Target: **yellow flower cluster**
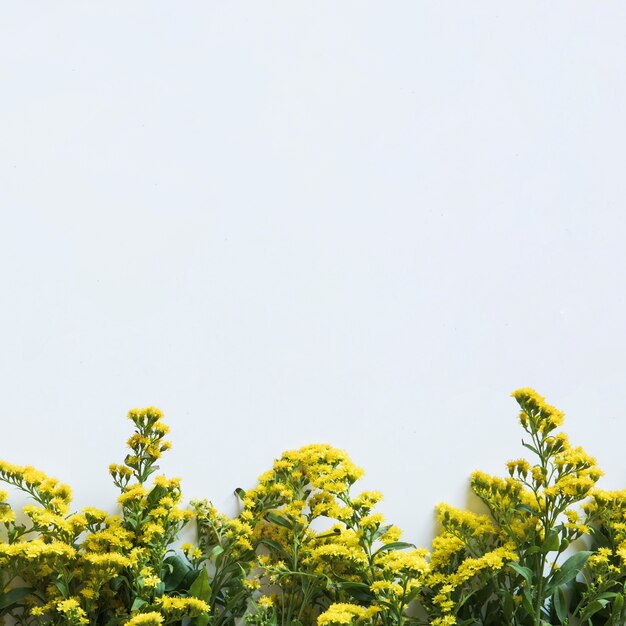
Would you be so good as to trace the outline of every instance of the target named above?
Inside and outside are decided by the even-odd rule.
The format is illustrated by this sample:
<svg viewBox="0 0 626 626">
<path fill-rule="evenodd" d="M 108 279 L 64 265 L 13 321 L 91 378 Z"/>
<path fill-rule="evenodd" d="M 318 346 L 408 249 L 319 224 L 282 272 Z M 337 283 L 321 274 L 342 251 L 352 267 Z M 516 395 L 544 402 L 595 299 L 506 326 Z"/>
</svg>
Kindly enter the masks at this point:
<svg viewBox="0 0 626 626">
<path fill-rule="evenodd" d="M 166 617 L 168 621 L 179 621 L 186 617 L 194 617 L 209 612 L 210 608 L 208 604 L 204 601 L 193 597 L 181 597 L 161 596 L 156 600 L 156 604 L 161 610 Z"/>
<path fill-rule="evenodd" d="M 383 571 L 390 573 L 396 576 L 405 576 L 413 578 L 418 578 L 429 572 L 430 568 L 428 560 L 428 551 L 424 549 L 416 549 L 408 551 L 391 550 L 378 557 L 375 562 L 381 567 Z"/>
<path fill-rule="evenodd" d="M 528 431 L 538 432 L 545 435 L 562 425 L 564 416 L 564 413 L 545 402 L 545 398 L 530 388 L 520 388 L 511 394 L 517 401 L 522 409 L 519 418 L 524 429 Z"/>
<path fill-rule="evenodd" d="M 148 612 L 135 614 L 131 619 L 126 622 L 124 626 L 160 626 L 164 621 L 163 615 L 159 612 L 153 611 Z"/>
<path fill-rule="evenodd" d="M 496 529 L 492 520 L 487 515 L 479 515 L 469 511 L 459 509 L 441 502 L 436 508 L 437 517 L 440 524 L 445 527 L 447 531 L 467 540 L 480 537 L 493 534 Z"/>
<path fill-rule="evenodd" d="M 519 557 L 515 551 L 515 544 L 507 544 L 507 545 L 497 548 L 479 557 L 473 558 L 466 558 L 450 578 L 450 583 L 454 586 L 458 586 L 462 584 L 484 570 L 500 570 L 506 562 L 517 561 Z"/>
<path fill-rule="evenodd" d="M 68 624 L 76 625 L 81 624 L 88 624 L 89 621 L 84 610 L 80 605 L 80 601 L 75 598 L 70 598 L 68 599 L 59 601 L 56 603 L 56 607 L 59 613 L 63 615 Z"/>
<path fill-rule="evenodd" d="M 317 618 L 317 626 L 340 626 L 356 624 L 360 624 L 375 616 L 379 609 L 377 606 L 366 608 L 355 604 L 347 603 L 336 603 L 331 605 L 328 609 Z"/>
</svg>

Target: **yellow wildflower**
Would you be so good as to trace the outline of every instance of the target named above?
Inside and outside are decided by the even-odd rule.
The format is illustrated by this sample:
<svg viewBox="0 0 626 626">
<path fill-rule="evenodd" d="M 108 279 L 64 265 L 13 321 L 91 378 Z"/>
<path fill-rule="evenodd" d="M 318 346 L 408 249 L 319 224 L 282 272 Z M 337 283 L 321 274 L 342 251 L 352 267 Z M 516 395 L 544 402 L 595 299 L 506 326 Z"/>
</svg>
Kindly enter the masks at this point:
<svg viewBox="0 0 626 626">
<path fill-rule="evenodd" d="M 129 621 L 125 622 L 124 626 L 159 626 L 163 623 L 164 619 L 163 614 L 153 611 L 151 612 L 135 614 Z"/>
</svg>

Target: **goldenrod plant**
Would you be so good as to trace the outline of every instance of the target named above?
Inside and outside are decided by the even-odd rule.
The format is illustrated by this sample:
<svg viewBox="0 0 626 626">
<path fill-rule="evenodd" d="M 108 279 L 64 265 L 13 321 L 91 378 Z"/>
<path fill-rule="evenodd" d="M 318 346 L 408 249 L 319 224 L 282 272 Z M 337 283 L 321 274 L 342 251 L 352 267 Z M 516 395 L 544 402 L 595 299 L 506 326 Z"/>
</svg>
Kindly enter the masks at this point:
<svg viewBox="0 0 626 626">
<path fill-rule="evenodd" d="M 520 406 L 519 421 L 526 435 L 522 443 L 531 456 L 510 461 L 505 479 L 474 471 L 470 486 L 487 508 L 482 514 L 442 504 L 436 508 L 440 529 L 430 552 L 402 540 L 401 532 L 377 511 L 382 493 L 356 490 L 363 473 L 344 452 L 324 443 L 284 452 L 251 490 L 236 489 L 241 511 L 232 518 L 219 513 L 208 499 L 193 500 L 189 509 L 183 506 L 179 479 L 158 475 L 158 460 L 170 448 L 162 413 L 153 406 L 128 412 L 134 429 L 124 461 L 108 468 L 119 493 L 119 509 L 114 515 L 92 507 L 73 513 L 71 488 L 32 467 L 0 462 L 0 482 L 27 495 L 30 501 L 18 512 L 8 503 L 8 493 L 0 490 L 0 624 L 5 616 L 19 626 L 241 626 L 496 626 L 626 626 L 626 491 L 606 492 L 594 488 L 601 474 L 594 460 L 559 431 L 564 416 L 531 388 L 512 393 Z M 179 547 L 178 537 L 193 518 L 198 538 Z"/>
<path fill-rule="evenodd" d="M 329 573 L 330 569 L 320 559 L 320 550 L 341 531 L 338 527 L 317 531 L 312 528 L 315 520 L 326 518 L 336 519 L 350 512 L 338 503 L 334 493 L 346 491 L 361 475 L 363 471 L 353 465 L 345 453 L 326 445 L 311 445 L 298 450 L 286 451 L 273 465 L 272 469 L 261 475 L 257 487 L 241 494 L 244 508 L 242 515 L 246 516 L 253 529 L 252 540 L 255 548 L 259 548 L 254 570 L 256 585 L 264 591 L 270 589 L 274 592 L 269 600 L 263 600 L 265 610 L 253 613 L 247 620 L 252 623 L 257 615 L 262 620 L 270 608 L 280 626 L 296 623 L 312 623 L 320 612 L 332 602 L 335 593 Z M 342 546 L 345 562 L 360 558 L 362 553 L 353 545 L 348 545 L 347 539 Z"/>
<path fill-rule="evenodd" d="M 118 501 L 121 507 L 121 519 L 116 518 L 99 533 L 86 538 L 87 545 L 102 546 L 108 553 L 115 552 L 127 560 L 124 570 L 111 582 L 119 605 L 118 612 L 130 616 L 127 626 L 149 626 L 153 623 L 177 623 L 184 618 L 191 617 L 206 620 L 209 609 L 201 583 L 194 586 L 197 575 L 172 549 L 181 530 L 192 517 L 192 511 L 179 507 L 181 500 L 180 479 L 158 475 L 151 479 L 158 468 L 156 464 L 162 453 L 170 448 L 170 443 L 164 439 L 170 428 L 162 421 L 162 412 L 152 406 L 141 410 L 135 409 L 128 412 L 136 430 L 127 443 L 130 450 L 121 465 L 111 465 L 109 469 L 114 482 L 121 492 Z"/>
<path fill-rule="evenodd" d="M 502 534 L 493 520 L 488 515 L 480 515 L 442 504 L 437 507 L 437 518 L 442 529 L 440 534 L 434 539 L 430 563 L 431 570 L 426 582 L 429 590 L 423 591 L 423 601 L 435 626 L 445 626 L 457 624 L 505 624 L 503 605 L 514 601 L 509 578 L 511 573 L 505 570 L 506 565 L 517 560 L 515 545 Z"/>
<path fill-rule="evenodd" d="M 7 492 L 1 492 L 0 497 L 3 501 L 0 515 L 7 534 L 0 546 L 0 566 L 2 570 L 2 594 L 0 598 L 1 614 L 10 616 L 17 624 L 36 624 L 42 621 L 52 624 L 69 624 L 76 625 L 88 623 L 85 598 L 78 599 L 77 594 L 89 564 L 83 561 L 79 569 L 79 536 L 91 525 L 95 524 L 106 515 L 92 509 L 82 514 L 70 514 L 71 488 L 30 466 L 21 467 L 0 461 L 0 480 L 27 494 L 33 503 L 24 507 L 23 516 L 19 521 L 7 499 Z"/>
<path fill-rule="evenodd" d="M 577 602 L 574 612 L 582 626 L 602 625 L 611 626 L 620 626 L 626 623 L 626 607 L 624 601 L 626 594 L 626 491 L 613 491 L 593 490 L 590 501 L 583 507 L 586 513 L 586 520 L 592 539 L 593 554 L 589 558 L 583 571 L 582 579 L 574 584 Z"/>
<path fill-rule="evenodd" d="M 79 513 L 70 513 L 71 489 L 32 467 L 22 467 L 0 463 L 0 479 L 26 493 L 35 502 L 22 509 L 28 522 L 18 522 L 9 504 L 2 504 L 1 515 L 7 538 L 0 545 L 0 563 L 3 579 L 1 610 L 21 625 L 77 626 L 84 624 L 115 626 L 154 626 L 179 622 L 186 617 L 202 617 L 209 611 L 207 603 L 189 593 L 194 581 L 184 579 L 185 575 L 195 573 L 170 552 L 180 530 L 192 514 L 178 507 L 181 497 L 178 479 L 149 478 L 157 470 L 156 461 L 170 445 L 163 440 L 168 428 L 162 421 L 161 411 L 151 408 L 130 411 L 129 415 L 136 429 L 128 443 L 130 450 L 123 465 L 111 465 L 110 472 L 120 492 L 121 515 L 109 515 L 97 509 L 87 508 Z"/>
<path fill-rule="evenodd" d="M 493 477 L 478 471 L 471 476 L 471 487 L 488 508 L 489 516 L 478 516 L 444 507 L 438 511 L 443 533 L 435 540 L 431 578 L 430 612 L 434 617 L 433 624 L 539 626 L 570 623 L 569 590 L 591 553 L 585 550 L 576 551 L 564 561 L 561 557 L 573 543 L 589 530 L 581 521 L 576 505 L 586 498 L 602 474 L 595 461 L 579 447 L 572 447 L 564 433 L 554 433 L 563 421 L 563 413 L 550 405 L 532 389 L 524 388 L 512 393 L 521 408 L 518 420 L 529 438 L 522 445 L 532 453 L 532 460 L 520 459 L 507 463 L 509 477 L 503 478 Z"/>
<path fill-rule="evenodd" d="M 264 592 L 258 609 L 250 614 L 247 622 L 261 626 L 269 620 L 282 626 L 317 623 L 321 626 L 344 623 L 347 618 L 383 624 L 403 624 L 409 604 L 417 597 L 421 580 L 428 568 L 426 552 L 400 540 L 400 531 L 396 526 L 384 524 L 383 515 L 373 510 L 383 496 L 378 492 L 366 491 L 354 496 L 351 489 L 364 472 L 354 465 L 346 453 L 324 444 L 314 444 L 283 453 L 270 470 L 260 477 L 258 486 L 243 495 L 244 515 L 253 529 L 251 541 L 260 548 L 255 570 L 259 586 Z"/>
<path fill-rule="evenodd" d="M 204 585 L 205 593 L 202 597 L 208 602 L 210 609 L 210 622 L 212 626 L 224 626 L 231 625 L 244 616 L 253 590 L 257 587 L 255 580 L 248 577 L 256 556 L 252 541 L 252 527 L 249 522 L 249 512 L 244 511 L 237 518 L 229 518 L 216 510 L 207 499 L 192 501 L 197 527 L 198 544 L 188 543 L 183 545 L 182 549 L 194 570 L 199 572 L 195 586 Z M 204 623 L 197 620 L 196 624 Z"/>
</svg>

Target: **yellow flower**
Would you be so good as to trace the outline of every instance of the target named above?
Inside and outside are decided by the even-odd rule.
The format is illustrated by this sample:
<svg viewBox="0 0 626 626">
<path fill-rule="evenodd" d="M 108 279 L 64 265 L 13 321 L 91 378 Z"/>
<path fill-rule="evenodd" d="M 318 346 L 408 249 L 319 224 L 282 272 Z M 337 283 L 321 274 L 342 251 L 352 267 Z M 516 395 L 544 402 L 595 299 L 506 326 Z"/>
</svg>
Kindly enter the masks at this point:
<svg viewBox="0 0 626 626">
<path fill-rule="evenodd" d="M 525 429 L 529 428 L 534 431 L 546 434 L 550 432 L 562 424 L 564 413 L 552 406 L 546 403 L 544 398 L 531 388 L 521 388 L 510 394 L 515 398 L 522 409 L 520 416 L 520 421 Z"/>
<path fill-rule="evenodd" d="M 126 488 L 123 493 L 119 496 L 118 500 L 119 504 L 123 505 L 129 502 L 136 501 L 140 501 L 147 496 L 147 492 L 143 485 L 139 483 L 134 485 Z"/>
<path fill-rule="evenodd" d="M 145 586 L 149 588 L 155 588 L 161 581 L 161 580 L 158 576 L 154 575 L 149 575 L 144 577 L 143 581 Z"/>
<path fill-rule="evenodd" d="M 453 556 L 460 552 L 465 546 L 464 541 L 452 534 L 447 532 L 444 532 L 433 539 L 433 551 L 431 557 L 431 565 L 433 568 L 447 565 Z"/>
<path fill-rule="evenodd" d="M 482 571 L 487 569 L 494 570 L 499 570 L 508 562 L 517 560 L 518 556 L 514 551 L 514 546 L 510 545 L 506 545 L 487 553 L 480 557 L 472 558 L 466 558 L 460 565 L 456 571 L 450 578 L 453 585 L 458 586 Z"/>
<path fill-rule="evenodd" d="M 246 578 L 248 579 L 244 579 L 243 584 L 245 588 L 250 589 L 252 590 L 259 589 L 261 585 L 259 580 L 255 578 Z"/>
<path fill-rule="evenodd" d="M 0 523 L 5 523 L 5 524 L 13 522 L 15 519 L 15 512 L 7 505 L 3 506 L 0 506 Z"/>
<path fill-rule="evenodd" d="M 57 610 L 65 615 L 71 623 L 89 624 L 89 621 L 86 616 L 86 612 L 81 608 L 78 600 L 74 598 L 70 598 L 57 603 Z"/>
<path fill-rule="evenodd" d="M 181 618 L 187 616 L 192 617 L 200 614 L 209 612 L 210 608 L 207 603 L 194 597 L 183 598 L 179 597 L 162 596 L 156 600 L 164 612 L 170 617 L 177 616 Z"/>
<path fill-rule="evenodd" d="M 405 551 L 392 550 L 377 559 L 379 565 L 386 571 L 396 574 L 406 574 L 412 576 L 417 576 L 422 575 L 428 572 L 430 568 L 427 558 L 429 552 L 424 549 L 413 549 L 415 550 Z"/>
<path fill-rule="evenodd" d="M 380 541 L 385 545 L 399 541 L 402 535 L 401 529 L 396 526 L 391 525 L 381 536 Z"/>
<path fill-rule="evenodd" d="M 57 607 L 60 612 L 66 613 L 74 610 L 80 607 L 79 602 L 74 598 L 69 598 L 71 599 L 64 600 L 57 603 Z"/>
<path fill-rule="evenodd" d="M 269 596 L 265 595 L 259 598 L 258 603 L 259 607 L 265 608 L 268 609 L 273 607 L 274 603 L 273 599 Z"/>
<path fill-rule="evenodd" d="M 118 568 L 120 569 L 131 565 L 131 560 L 127 557 L 118 553 L 89 553 L 84 556 L 85 560 L 94 565 L 106 568 Z"/>
<path fill-rule="evenodd" d="M 526 477 L 530 469 L 530 464 L 527 460 L 523 459 L 519 459 L 510 461 L 506 464 L 510 475 L 513 476 L 514 473 L 518 473 L 524 477 Z"/>
<path fill-rule="evenodd" d="M 328 609 L 319 616 L 317 622 L 317 626 L 327 626 L 334 625 L 339 626 L 352 624 L 360 620 L 366 619 L 375 613 L 378 609 L 372 607 L 368 609 L 355 604 L 345 603 L 336 603 L 331 605 Z"/>
<path fill-rule="evenodd" d="M 379 527 L 384 521 L 384 516 L 380 513 L 374 513 L 363 517 L 360 521 L 360 525 L 362 528 L 371 529 Z"/>
<path fill-rule="evenodd" d="M 170 430 L 169 426 L 162 422 L 159 421 L 154 424 L 152 428 L 154 432 L 163 435 L 167 434 L 171 431 Z"/>
<path fill-rule="evenodd" d="M 370 585 L 370 590 L 376 595 L 384 595 L 400 597 L 404 595 L 404 590 L 400 584 L 387 581 L 376 581 Z"/>
<path fill-rule="evenodd" d="M 163 615 L 157 612 L 153 611 L 153 612 L 144 613 L 140 613 L 135 615 L 129 620 L 125 622 L 124 626 L 159 626 L 163 623 L 164 619 Z"/>
</svg>

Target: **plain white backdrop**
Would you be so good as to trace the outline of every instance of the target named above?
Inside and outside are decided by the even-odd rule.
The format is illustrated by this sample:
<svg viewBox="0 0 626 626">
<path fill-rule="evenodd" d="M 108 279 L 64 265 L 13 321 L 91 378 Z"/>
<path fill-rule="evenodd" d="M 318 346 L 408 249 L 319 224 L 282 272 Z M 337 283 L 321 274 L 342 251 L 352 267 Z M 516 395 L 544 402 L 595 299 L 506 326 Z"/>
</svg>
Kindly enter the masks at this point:
<svg viewBox="0 0 626 626">
<path fill-rule="evenodd" d="M 227 512 L 234 512 L 233 488 L 250 486 L 284 449 L 326 441 L 347 450 L 368 473 L 362 486 L 384 491 L 383 512 L 417 543 L 430 543 L 434 505 L 440 500 L 467 505 L 467 476 L 476 468 L 503 474 L 505 461 L 522 453 L 512 389 L 531 385 L 567 414 L 564 430 L 600 460 L 606 488 L 626 487 L 624 444 L 626 432 L 626 175 L 626 6 L 621 2 L 160 2 L 77 2 L 5 2 L 0 9 L 0 382 L 0 457 L 17 464 L 33 464 L 74 486 L 76 506 L 90 504 L 114 510 L 116 497 L 106 466 L 122 460 L 131 424 L 124 417 L 130 407 L 155 405 L 165 410 L 174 446 L 161 468 L 182 478 L 186 497 L 207 496 Z"/>
</svg>

